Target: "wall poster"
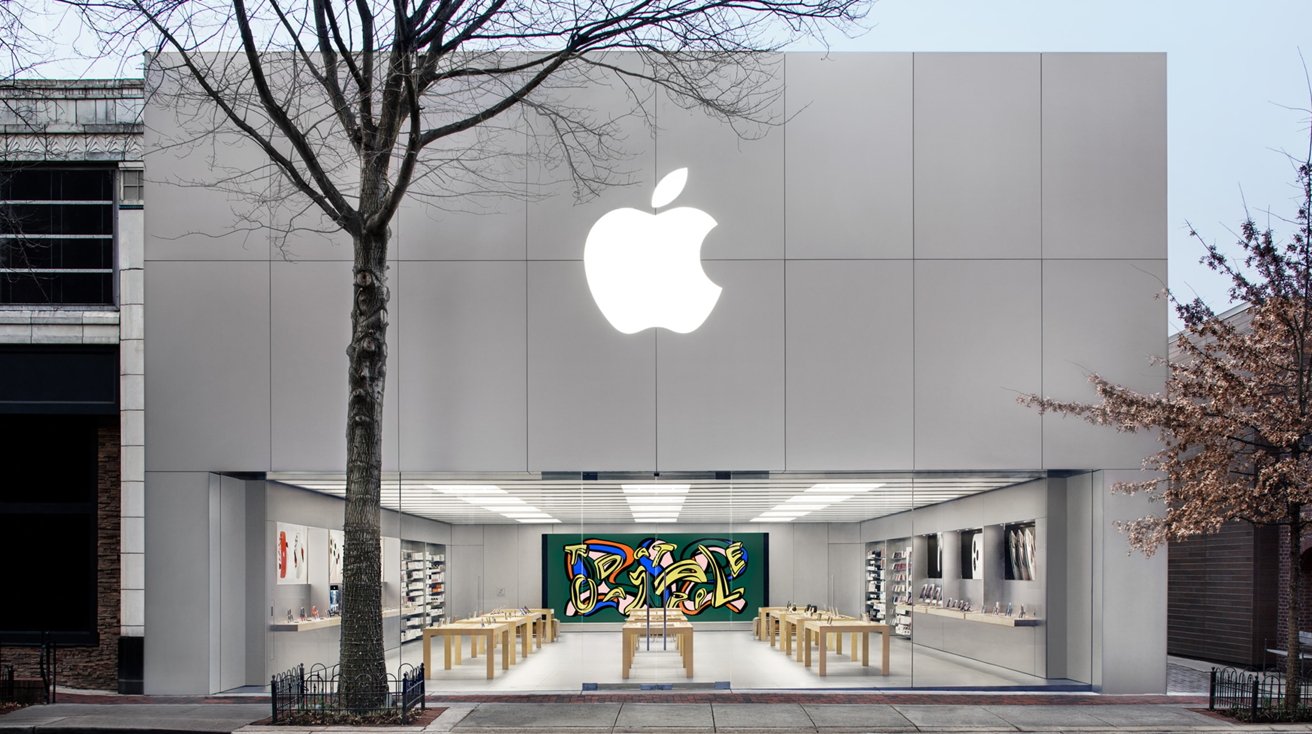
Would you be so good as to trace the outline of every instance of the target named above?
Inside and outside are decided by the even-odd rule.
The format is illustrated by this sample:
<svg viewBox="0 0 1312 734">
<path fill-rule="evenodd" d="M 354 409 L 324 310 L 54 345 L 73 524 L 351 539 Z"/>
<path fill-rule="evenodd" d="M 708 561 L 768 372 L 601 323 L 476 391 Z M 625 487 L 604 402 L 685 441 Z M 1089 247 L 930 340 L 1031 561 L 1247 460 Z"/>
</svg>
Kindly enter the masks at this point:
<svg viewBox="0 0 1312 734">
<path fill-rule="evenodd" d="M 544 605 L 553 608 L 558 619 L 569 622 L 622 622 L 628 614 L 650 607 L 678 609 L 693 621 L 749 621 L 768 600 L 768 533 L 741 533 L 718 535 L 675 533 L 654 535 L 617 533 L 591 536 L 575 534 L 543 534 Z"/>
<path fill-rule="evenodd" d="M 342 582 L 342 578 L 344 558 L 344 533 L 340 530 L 328 529 L 329 584 L 337 584 Z"/>
<path fill-rule="evenodd" d="M 306 526 L 278 522 L 276 528 L 275 549 L 277 574 L 276 579 L 277 584 L 308 584 L 308 531 Z"/>
</svg>

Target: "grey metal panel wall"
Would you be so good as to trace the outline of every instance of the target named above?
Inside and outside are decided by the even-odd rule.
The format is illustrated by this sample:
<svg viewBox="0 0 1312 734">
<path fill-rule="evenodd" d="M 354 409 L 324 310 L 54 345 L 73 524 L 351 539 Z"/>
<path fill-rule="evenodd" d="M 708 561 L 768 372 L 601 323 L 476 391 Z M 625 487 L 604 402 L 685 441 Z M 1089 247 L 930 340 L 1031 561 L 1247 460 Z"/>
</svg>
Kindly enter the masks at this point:
<svg viewBox="0 0 1312 734">
<path fill-rule="evenodd" d="M 727 469 L 1087 468 L 1134 467 L 1142 443 L 1033 413 L 1010 403 L 1018 390 L 1092 398 L 1082 379 L 1086 366 L 1150 385 L 1160 373 L 1140 369 L 1145 349 L 1164 338 L 1163 303 L 1146 299 L 1152 280 L 1164 275 L 1164 63 L 1160 55 L 857 54 L 783 56 L 774 72 L 786 85 L 776 113 L 787 123 L 746 141 L 640 87 L 553 88 L 549 93 L 601 111 L 625 136 L 629 185 L 576 205 L 558 160 L 503 170 L 510 191 L 522 185 L 533 198 L 526 203 L 503 197 L 476 199 L 473 212 L 442 211 L 429 196 L 410 199 L 398 219 L 393 280 L 392 372 L 387 391 L 386 466 L 410 471 Z M 348 296 L 336 264 L 280 261 L 267 242 L 251 246 L 180 235 L 197 226 L 211 234 L 240 224 L 229 197 L 150 207 L 148 328 L 160 346 L 150 351 L 149 466 L 154 470 L 341 470 L 342 342 Z M 701 333 L 620 336 L 601 318 L 582 278 L 582 243 L 593 220 L 614 207 L 645 208 L 657 177 L 686 163 L 691 178 L 677 205 L 702 207 L 720 221 L 705 243 L 706 267 L 727 289 Z M 164 201 L 210 172 L 217 158 L 159 150 L 149 184 L 151 201 Z M 344 261 L 343 241 L 299 231 L 288 242 L 291 257 Z M 156 147 L 180 137 L 173 109 L 149 110 Z M 511 120 L 493 137 L 512 154 L 523 146 L 522 122 Z M 877 313 L 826 320 L 821 312 L 844 300 Z M 864 258 L 891 263 L 869 282 L 853 283 Z M 915 460 L 908 460 L 910 428 L 903 397 L 915 395 Z M 836 344 L 834 371 L 801 350 Z M 221 155 L 224 171 L 250 163 L 242 144 Z M 1097 330 L 1127 323 L 1135 329 L 1129 340 L 1107 340 Z M 654 138 L 632 108 L 635 96 L 658 123 Z M 855 98 L 871 115 L 840 114 L 838 105 Z M 892 268 L 914 256 L 915 278 L 897 278 Z M 773 272 L 783 257 L 798 269 L 763 278 L 748 271 Z M 815 426 L 842 430 L 844 439 L 823 441 Z M 915 286 L 914 306 L 898 306 L 905 288 Z M 913 370 L 885 367 L 915 353 Z M 746 380 L 726 396 L 724 374 Z M 1088 269 L 1069 258 L 1110 260 Z M 736 302 L 761 311 L 744 321 Z M 902 331 L 915 323 L 914 351 Z M 826 272 L 813 259 L 834 260 Z"/>
<path fill-rule="evenodd" d="M 146 523 L 146 560 L 146 608 L 149 630 L 144 643 L 144 691 L 153 694 L 210 692 L 211 614 L 215 613 L 210 601 L 210 475 L 204 472 L 146 472 L 146 516 L 154 521 Z"/>
<path fill-rule="evenodd" d="M 1167 373 L 1165 365 L 1151 365 L 1150 355 L 1164 355 L 1166 346 L 1163 326 L 1157 319 L 1144 317 L 1162 303 L 1158 297 L 1166 280 L 1165 260 L 1048 260 L 1043 262 L 1042 389 L 1045 396 L 1063 400 L 1091 400 L 1093 396 L 1087 377 L 1094 372 L 1117 383 L 1148 393 L 1159 391 Z M 1058 468 L 1138 468 L 1143 458 L 1158 450 L 1156 432 L 1121 433 L 1071 417 L 1047 413 L 1043 417 L 1043 466 Z"/>
<path fill-rule="evenodd" d="M 915 469 L 1010 469 L 1041 466 L 1041 424 L 1038 412 L 1015 403 L 1017 394 L 1042 392 L 1040 266 L 1039 260 L 923 260 L 915 262 L 915 369 L 913 381 L 915 397 Z"/>
<path fill-rule="evenodd" d="M 661 470 L 734 469 L 784 469 L 784 267 L 781 261 L 719 262 L 706 263 L 707 275 L 724 288 L 716 308 L 715 319 L 691 334 L 656 333 L 657 468 Z"/>
<path fill-rule="evenodd" d="M 1035 54 L 930 54 L 914 56 L 915 255 L 919 258 L 1036 258 L 1040 256 L 1040 56 Z"/>
<path fill-rule="evenodd" d="M 413 262 L 397 271 L 397 310 L 404 316 L 394 328 L 403 347 L 390 372 L 393 393 L 406 398 L 397 403 L 401 470 L 527 470 L 527 270 L 525 262 Z"/>
<path fill-rule="evenodd" d="M 785 191 L 786 254 L 790 258 L 809 259 L 910 258 L 912 254 L 912 57 L 908 54 L 851 54 L 799 53 L 786 56 Z"/>
<path fill-rule="evenodd" d="M 150 346 L 146 351 L 146 468 L 151 471 L 208 471 L 266 469 L 270 464 L 270 407 L 269 263 L 176 261 L 149 263 L 146 269 L 146 320 Z"/>
<path fill-rule="evenodd" d="M 1166 58 L 1164 54 L 1043 54 L 1042 60 L 1043 136 L 1043 254 L 1049 258 L 1164 258 L 1167 226 L 1166 143 Z"/>
</svg>

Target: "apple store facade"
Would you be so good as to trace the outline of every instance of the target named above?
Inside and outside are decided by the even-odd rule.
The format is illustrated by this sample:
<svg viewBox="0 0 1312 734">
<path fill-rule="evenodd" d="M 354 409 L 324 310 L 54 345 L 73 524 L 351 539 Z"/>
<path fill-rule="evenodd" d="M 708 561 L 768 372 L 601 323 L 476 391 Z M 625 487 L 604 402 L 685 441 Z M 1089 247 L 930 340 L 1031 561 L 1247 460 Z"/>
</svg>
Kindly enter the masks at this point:
<svg viewBox="0 0 1312 734">
<path fill-rule="evenodd" d="M 1166 59 L 1160 54 L 784 54 L 769 61 L 783 92 L 771 101 L 773 124 L 738 135 L 732 127 L 656 94 L 598 84 L 558 91 L 620 132 L 624 184 L 579 201 L 565 171 L 538 154 L 531 117 L 511 117 L 478 133 L 477 144 L 503 154 L 500 188 L 437 175 L 422 180 L 393 225 L 383 461 L 383 623 L 390 669 L 426 659 L 429 691 L 580 691 L 594 687 L 678 684 L 754 689 L 1018 688 L 1163 693 L 1166 683 L 1166 557 L 1131 554 L 1115 524 L 1154 511 L 1143 499 L 1111 493 L 1113 483 L 1136 478 L 1155 437 L 1122 434 L 1018 405 L 1023 393 L 1090 400 L 1089 371 L 1144 390 L 1160 389 L 1166 372 L 1148 359 L 1166 352 L 1166 163 Z M 145 289 L 145 692 L 200 694 L 259 686 L 296 663 L 333 665 L 339 644 L 350 241 L 297 220 L 305 206 L 266 178 L 255 201 L 219 181 L 262 165 L 258 153 L 231 133 L 192 134 L 195 115 L 160 98 L 146 108 L 145 262 Z"/>
</svg>

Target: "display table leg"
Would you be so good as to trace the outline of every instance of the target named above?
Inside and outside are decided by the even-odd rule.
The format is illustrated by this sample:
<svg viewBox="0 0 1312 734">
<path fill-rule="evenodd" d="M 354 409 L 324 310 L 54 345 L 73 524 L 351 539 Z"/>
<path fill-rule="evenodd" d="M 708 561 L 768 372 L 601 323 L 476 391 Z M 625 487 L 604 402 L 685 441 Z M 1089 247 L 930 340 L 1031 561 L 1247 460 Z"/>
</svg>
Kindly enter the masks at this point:
<svg viewBox="0 0 1312 734">
<path fill-rule="evenodd" d="M 841 632 L 833 634 L 834 644 L 834 650 L 838 655 L 842 655 L 842 646 L 843 636 Z"/>
<path fill-rule="evenodd" d="M 487 647 L 485 652 L 486 676 L 487 680 L 493 680 L 495 673 L 495 658 L 494 651 L 495 649 L 494 632 L 489 631 L 485 633 L 487 637 Z M 472 635 L 470 638 L 476 640 L 483 635 Z"/>
<path fill-rule="evenodd" d="M 515 663 L 515 646 L 514 631 L 511 627 L 501 631 L 502 655 L 502 670 L 508 670 L 511 664 Z M 493 649 L 489 646 L 489 652 Z"/>
<path fill-rule="evenodd" d="M 431 634 L 426 630 L 422 632 L 423 658 L 423 663 L 426 673 L 432 671 L 430 660 L 431 652 L 430 648 L 431 642 Z"/>
<path fill-rule="evenodd" d="M 812 633 L 809 627 L 802 626 L 799 631 L 799 638 L 798 661 L 803 663 L 805 667 L 809 668 L 812 662 L 811 647 L 811 637 Z"/>
<path fill-rule="evenodd" d="M 444 669 L 449 671 L 452 667 L 452 640 L 450 635 L 443 635 L 444 643 Z M 427 661 L 425 662 L 425 670 L 428 670 Z M 425 649 L 427 653 L 427 647 Z"/>
<path fill-rule="evenodd" d="M 688 630 L 684 635 L 686 639 L 683 645 L 683 653 L 687 678 L 693 678 L 694 674 L 694 660 L 693 637 L 692 631 Z"/>
<path fill-rule="evenodd" d="M 481 634 L 471 634 L 471 645 L 470 656 L 471 660 L 477 658 L 479 654 L 479 642 L 481 638 Z M 491 652 L 489 648 L 489 654 Z"/>
<path fill-rule="evenodd" d="M 630 673 L 631 662 L 632 664 L 634 639 L 627 630 L 622 633 L 622 679 L 628 680 Z"/>
<path fill-rule="evenodd" d="M 457 666 L 462 663 L 462 658 L 463 640 L 462 635 L 456 634 L 454 637 L 454 662 Z M 471 647 L 476 644 L 472 641 L 477 639 L 476 635 L 471 635 Z"/>
<path fill-rule="evenodd" d="M 882 631 L 882 649 L 881 674 L 886 676 L 889 675 L 890 632 L 886 629 Z"/>
<path fill-rule="evenodd" d="M 522 653 L 521 657 L 525 659 L 530 655 L 532 648 L 532 639 L 533 635 L 532 630 L 533 625 L 531 621 L 521 625 L 520 629 L 521 633 Z"/>
<path fill-rule="evenodd" d="M 818 673 L 821 678 L 827 675 L 826 663 L 827 659 L 826 631 L 821 630 L 818 632 L 819 638 L 818 652 L 819 658 L 818 669 Z M 843 636 L 838 632 L 836 636 L 839 640 Z"/>
</svg>

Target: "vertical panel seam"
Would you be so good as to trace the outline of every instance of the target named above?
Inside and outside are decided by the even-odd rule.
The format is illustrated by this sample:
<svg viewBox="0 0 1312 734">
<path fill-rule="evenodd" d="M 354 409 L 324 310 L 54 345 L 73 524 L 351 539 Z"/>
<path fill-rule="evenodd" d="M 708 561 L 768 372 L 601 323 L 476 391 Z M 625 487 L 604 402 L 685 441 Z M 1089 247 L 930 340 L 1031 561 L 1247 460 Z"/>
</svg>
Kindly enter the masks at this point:
<svg viewBox="0 0 1312 734">
<path fill-rule="evenodd" d="M 1044 162 L 1045 148 L 1044 129 L 1045 125 L 1044 112 L 1045 99 L 1044 94 L 1044 54 L 1040 53 L 1038 81 L 1039 103 L 1038 107 L 1039 121 L 1039 159 L 1038 163 L 1039 183 L 1039 241 L 1040 247 L 1039 312 L 1040 378 L 1039 393 L 1046 396 L 1046 346 L 1045 341 L 1046 311 L 1045 283 L 1046 269 L 1045 215 L 1044 204 L 1045 171 Z M 1047 470 L 1046 443 L 1046 425 L 1048 421 L 1046 414 L 1041 412 L 1038 417 L 1039 421 L 1039 464 L 1041 469 Z"/>
<path fill-rule="evenodd" d="M 783 378 L 782 385 L 782 418 L 781 433 L 783 470 L 787 471 L 789 466 L 788 457 L 788 302 L 787 280 L 789 248 L 788 237 L 788 187 L 787 183 L 788 117 L 788 109 L 787 96 L 789 83 L 788 70 L 788 54 L 782 54 L 783 80 L 781 98 L 784 115 L 781 150 L 782 193 L 782 231 L 783 239 L 782 280 L 783 330 L 782 353 Z"/>
</svg>

